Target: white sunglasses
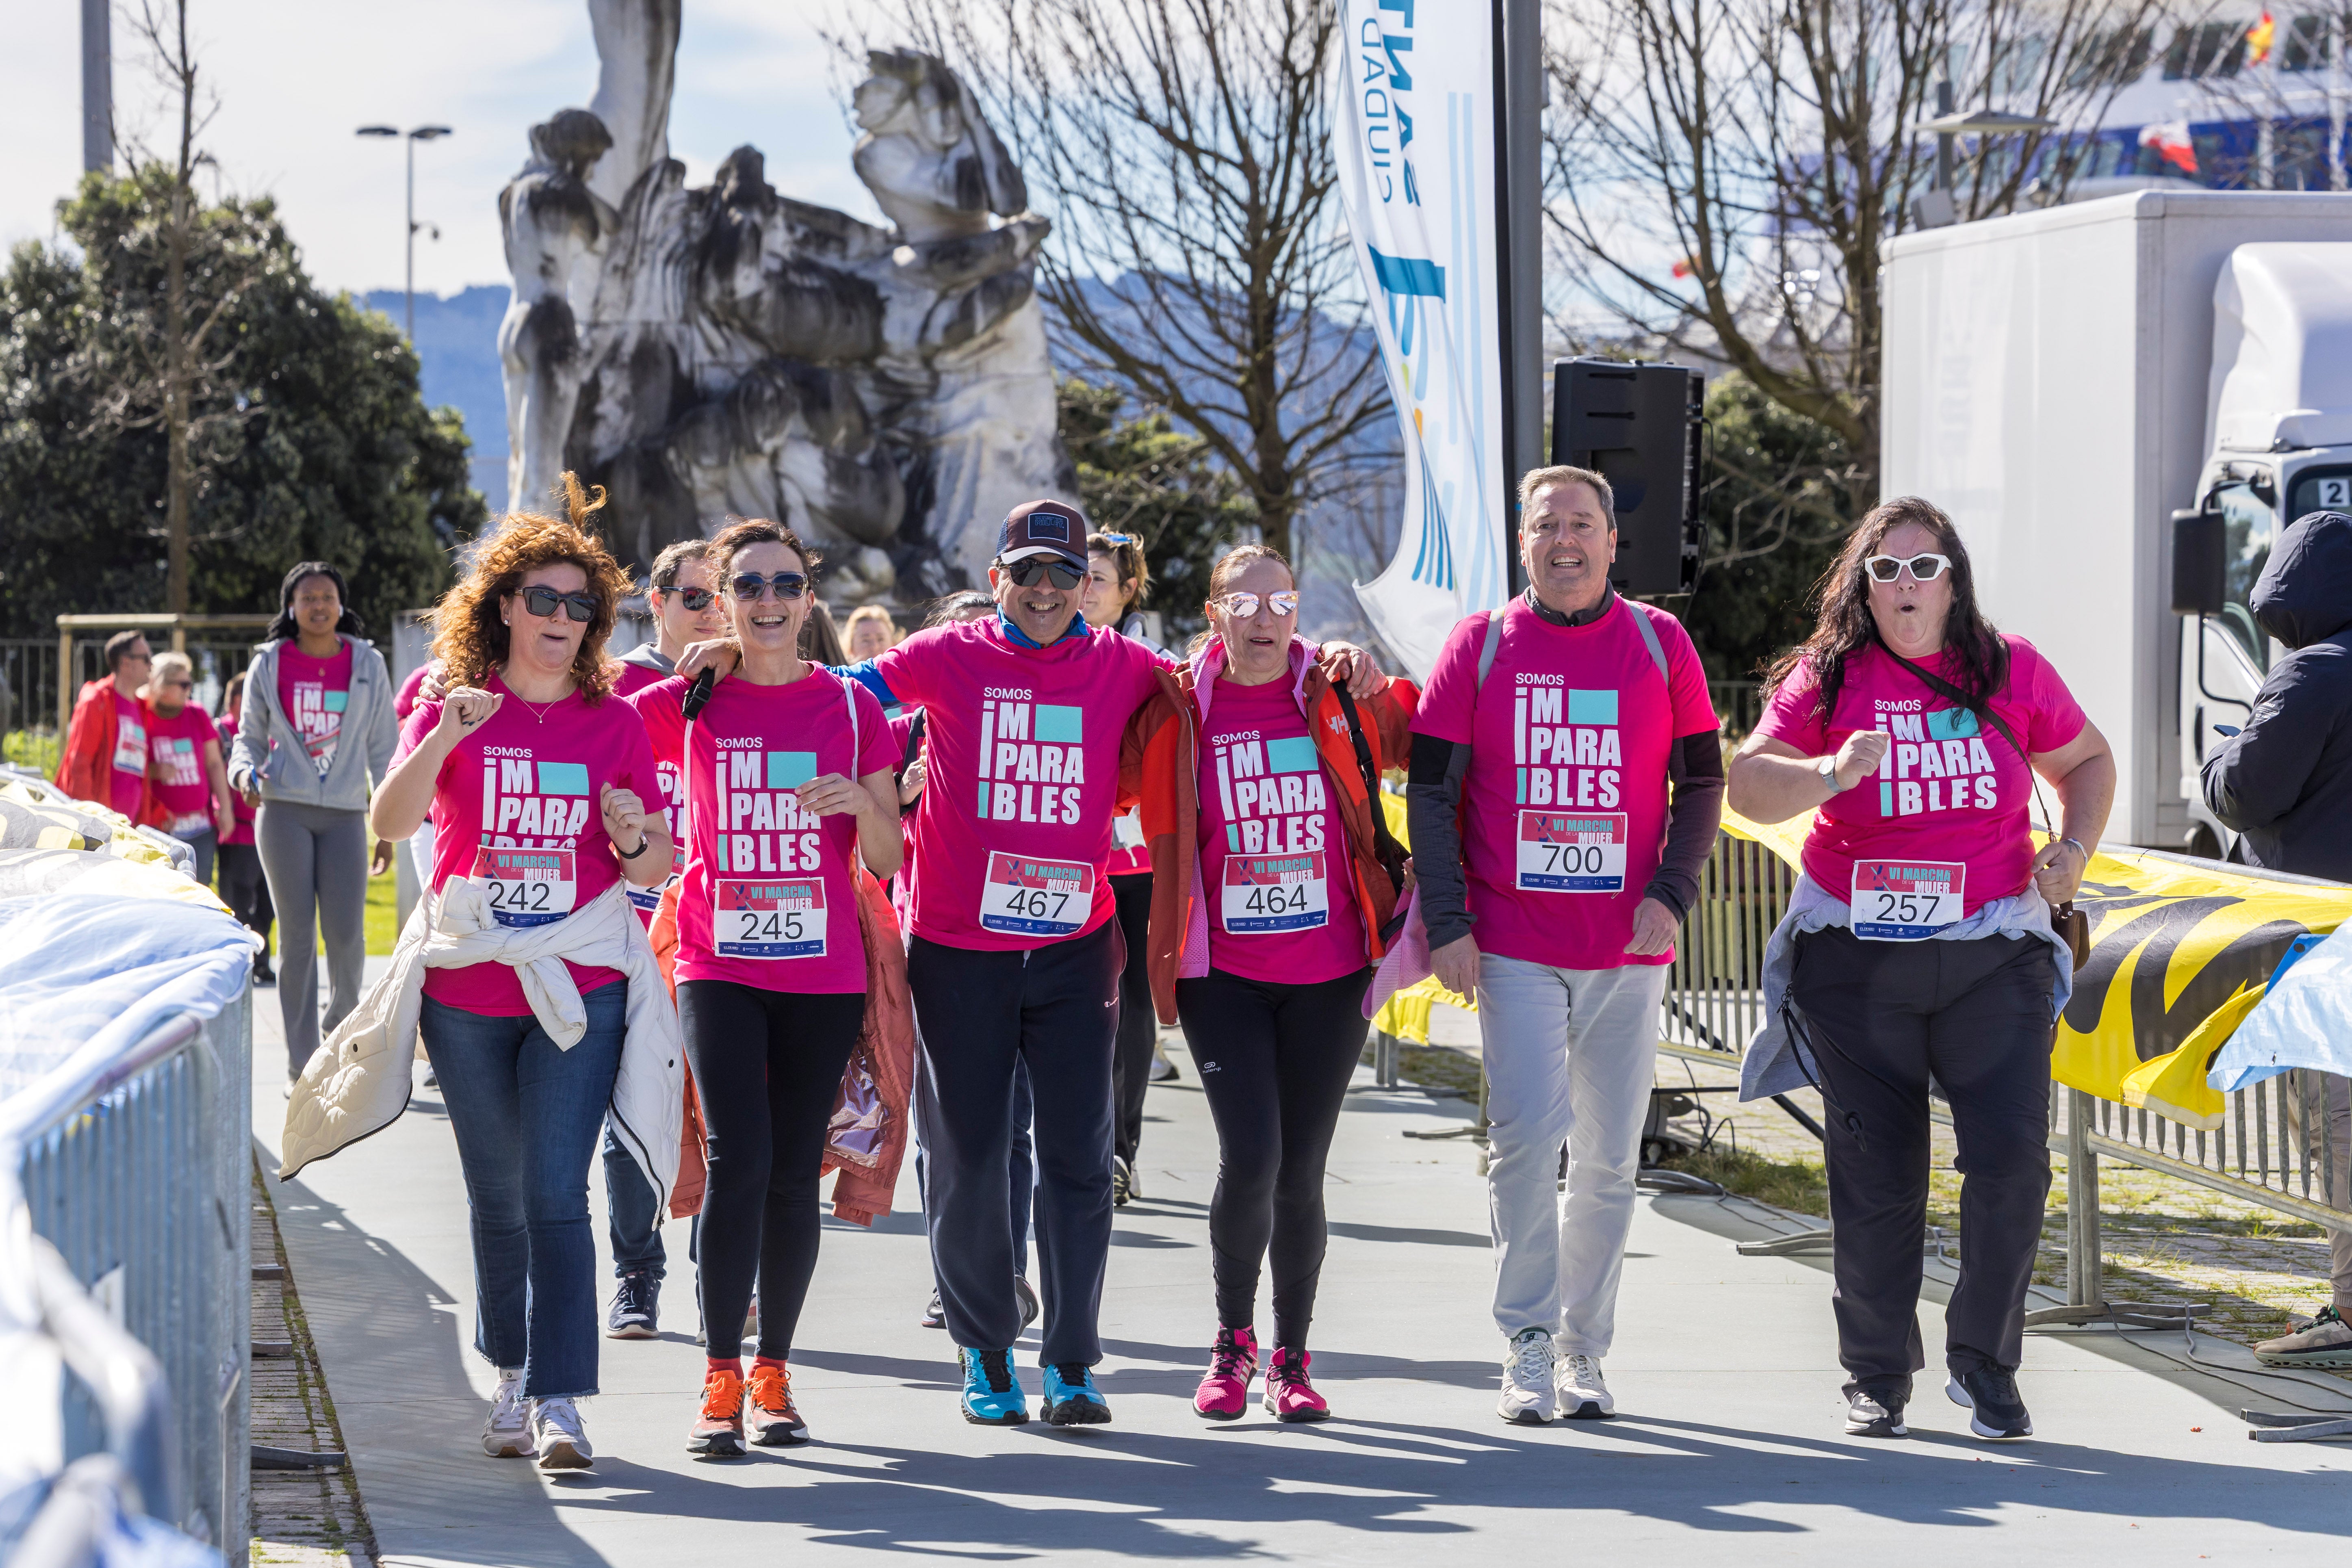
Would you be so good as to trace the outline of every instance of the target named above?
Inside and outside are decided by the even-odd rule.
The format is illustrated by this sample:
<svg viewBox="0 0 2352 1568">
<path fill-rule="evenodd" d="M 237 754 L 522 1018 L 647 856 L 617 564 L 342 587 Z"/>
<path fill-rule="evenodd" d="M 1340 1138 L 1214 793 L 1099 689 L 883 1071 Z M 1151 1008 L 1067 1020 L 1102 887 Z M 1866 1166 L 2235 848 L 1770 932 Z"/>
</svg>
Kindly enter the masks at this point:
<svg viewBox="0 0 2352 1568">
<path fill-rule="evenodd" d="M 1216 602 L 1228 615 L 1240 619 L 1253 618 L 1260 608 L 1260 595 L 1235 590 Z M 1281 617 L 1294 616 L 1297 611 L 1299 595 L 1296 590 L 1275 591 L 1265 596 L 1266 605 L 1275 616 Z"/>
<path fill-rule="evenodd" d="M 1884 554 L 1866 558 L 1864 568 L 1873 580 L 1884 584 L 1895 583 L 1906 567 L 1916 582 L 1925 583 L 1934 581 L 1952 566 L 1949 558 L 1940 553 L 1922 553 L 1905 560 Z"/>
</svg>

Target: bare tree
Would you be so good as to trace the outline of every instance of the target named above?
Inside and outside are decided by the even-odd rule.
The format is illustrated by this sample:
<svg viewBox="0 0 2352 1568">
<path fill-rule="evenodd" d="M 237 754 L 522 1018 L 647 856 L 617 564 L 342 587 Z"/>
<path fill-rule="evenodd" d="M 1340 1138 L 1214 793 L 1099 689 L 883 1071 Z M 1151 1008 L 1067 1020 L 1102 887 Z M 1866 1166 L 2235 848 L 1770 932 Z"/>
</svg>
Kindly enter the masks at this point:
<svg viewBox="0 0 2352 1568">
<path fill-rule="evenodd" d="M 1336 205 L 1327 97 L 1339 12 L 1330 0 L 892 0 L 897 26 L 963 75 L 1055 222 L 1037 284 L 1055 324 L 1066 368 L 1118 383 L 1191 428 L 1245 488 L 1265 542 L 1287 550 L 1295 520 L 1317 497 L 1392 442 L 1381 438 L 1391 408 Z"/>
<path fill-rule="evenodd" d="M 220 329 L 265 261 L 259 251 L 209 230 L 194 184 L 196 169 L 212 160 L 197 145 L 217 106 L 205 102 L 197 58 L 189 37 L 188 0 L 128 0 L 124 14 L 170 103 L 171 142 L 161 152 L 137 135 L 116 137 L 130 153 L 130 181 L 148 201 L 162 195 L 149 235 L 161 248 L 163 276 L 160 301 L 127 289 L 117 292 L 116 327 L 97 405 L 99 422 L 116 431 L 163 426 L 166 433 L 166 609 L 184 614 L 190 598 L 192 495 L 200 477 L 202 447 L 245 417 L 237 399 L 215 396 L 215 382 L 235 359 L 235 342 Z"/>
<path fill-rule="evenodd" d="M 1546 132 L 1548 233 L 1584 329 L 1731 366 L 1773 402 L 1834 430 L 1854 463 L 1859 500 L 1875 497 L 1882 266 L 1886 242 L 1911 228 L 1936 167 L 1936 139 L 1918 128 L 1939 112 L 1937 84 L 1950 81 L 1958 109 L 1995 108 L 2058 122 L 2060 131 L 1966 140 L 1949 195 L 1961 220 L 2011 211 L 2028 193 L 2045 200 L 2072 176 L 2080 136 L 2147 64 L 2157 6 L 2148 0 L 1553 0 L 1547 20 L 1552 103 Z"/>
</svg>

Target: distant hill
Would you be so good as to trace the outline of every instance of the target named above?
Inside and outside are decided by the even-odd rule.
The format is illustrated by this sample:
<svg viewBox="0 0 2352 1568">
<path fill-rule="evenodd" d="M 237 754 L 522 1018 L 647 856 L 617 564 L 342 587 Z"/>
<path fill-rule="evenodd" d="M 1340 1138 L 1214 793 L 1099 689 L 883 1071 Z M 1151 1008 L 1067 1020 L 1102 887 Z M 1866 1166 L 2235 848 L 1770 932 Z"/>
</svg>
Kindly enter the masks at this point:
<svg viewBox="0 0 2352 1568">
<path fill-rule="evenodd" d="M 422 394 L 428 406 L 454 405 L 460 411 L 472 446 L 473 480 L 494 513 L 507 510 L 508 443 L 505 402 L 498 345 L 499 327 L 510 301 L 509 286 L 474 285 L 446 298 L 420 292 L 415 299 L 415 338 L 421 363 Z M 400 290 L 378 289 L 359 297 L 362 306 L 384 313 L 397 327 L 404 320 L 404 297 Z"/>
</svg>

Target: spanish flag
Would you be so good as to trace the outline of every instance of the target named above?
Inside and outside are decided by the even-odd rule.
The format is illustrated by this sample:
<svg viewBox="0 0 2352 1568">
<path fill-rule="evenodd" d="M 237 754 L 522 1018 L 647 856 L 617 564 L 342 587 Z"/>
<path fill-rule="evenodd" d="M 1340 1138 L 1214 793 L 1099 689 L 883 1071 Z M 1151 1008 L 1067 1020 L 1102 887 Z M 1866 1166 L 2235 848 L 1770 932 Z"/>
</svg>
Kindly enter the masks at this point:
<svg viewBox="0 0 2352 1568">
<path fill-rule="evenodd" d="M 2269 60 L 2274 40 L 2275 27 L 2272 15 L 2266 9 L 2245 34 L 2246 64 L 2259 66 Z"/>
</svg>

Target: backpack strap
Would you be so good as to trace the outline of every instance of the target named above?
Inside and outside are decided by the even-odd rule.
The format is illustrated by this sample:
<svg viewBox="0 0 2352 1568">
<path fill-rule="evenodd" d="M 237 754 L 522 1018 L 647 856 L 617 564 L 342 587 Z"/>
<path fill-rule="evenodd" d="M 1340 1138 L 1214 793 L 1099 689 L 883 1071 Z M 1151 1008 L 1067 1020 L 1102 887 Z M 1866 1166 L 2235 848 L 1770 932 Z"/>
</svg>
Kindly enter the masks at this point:
<svg viewBox="0 0 2352 1568">
<path fill-rule="evenodd" d="M 1655 629 L 1645 614 L 1629 603 L 1625 605 L 1627 613 L 1632 616 L 1654 664 L 1662 679 L 1671 686 L 1667 660 Z"/>
<path fill-rule="evenodd" d="M 1391 878 L 1395 892 L 1402 894 L 1405 851 L 1390 831 L 1382 805 L 1379 775 L 1355 700 L 1345 686 L 1335 682 L 1330 687 L 1343 713 L 1358 765 L 1367 792 L 1367 804 L 1370 818 L 1375 854 Z"/>
<path fill-rule="evenodd" d="M 1487 626 L 1477 668 L 1477 688 L 1481 689 L 1488 677 L 1498 650 L 1506 606 L 1500 606 L 1487 612 Z"/>
</svg>

